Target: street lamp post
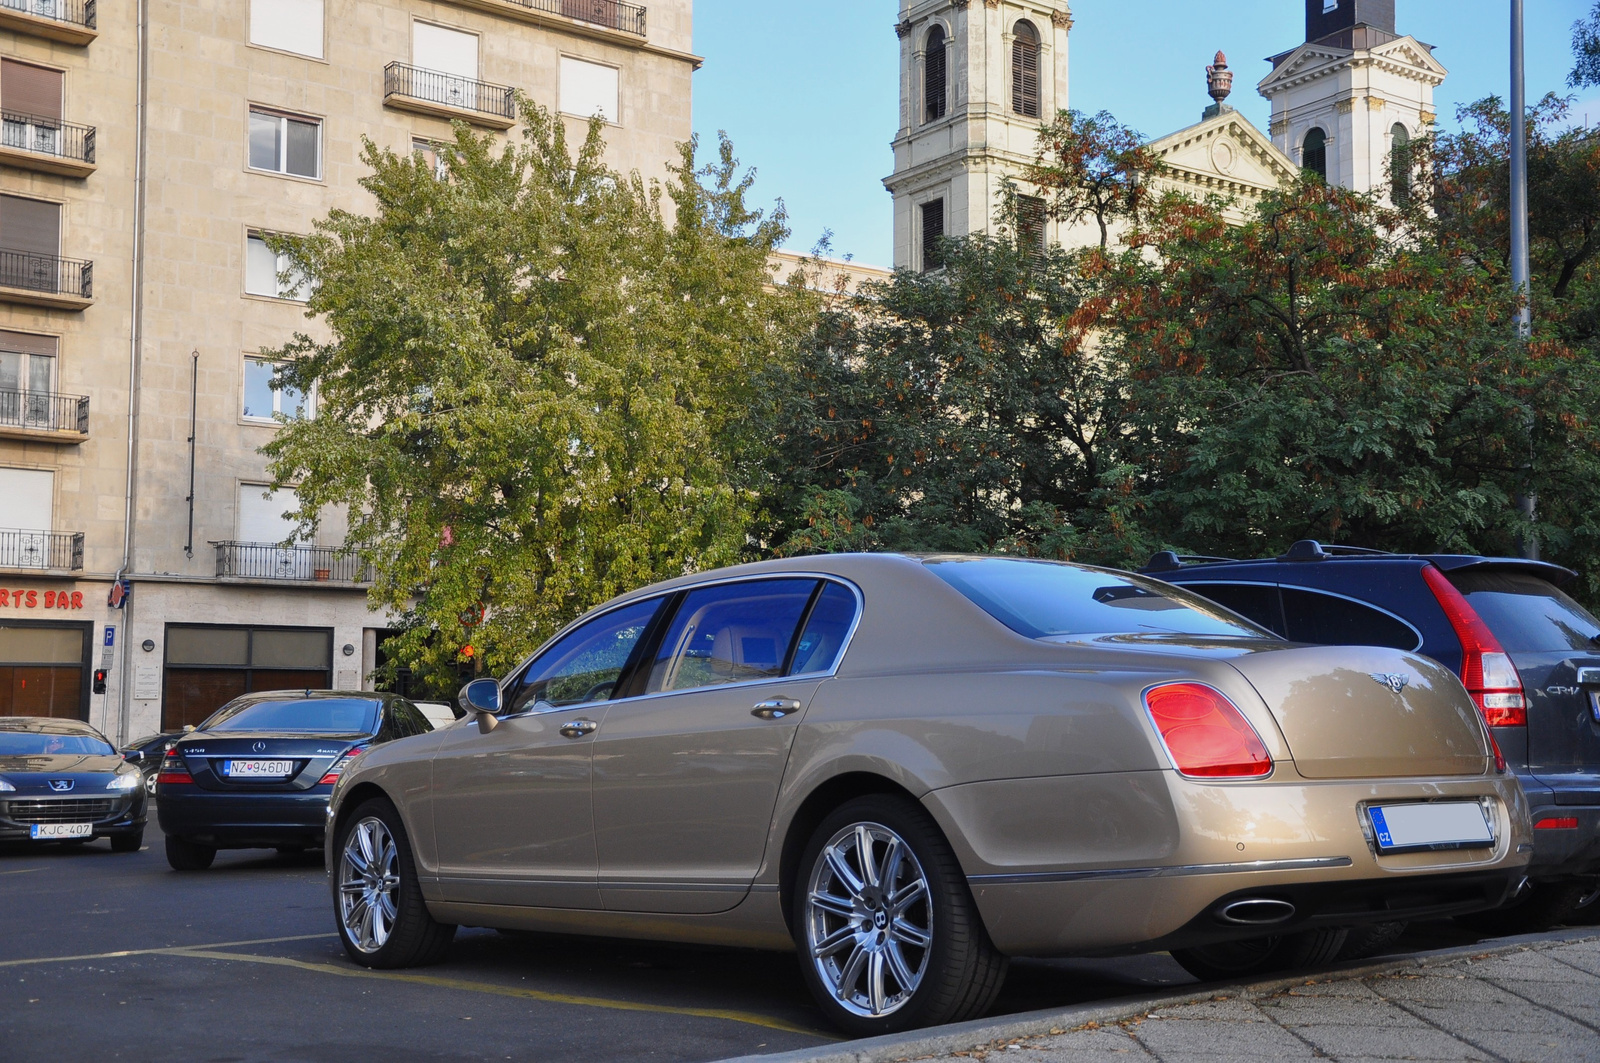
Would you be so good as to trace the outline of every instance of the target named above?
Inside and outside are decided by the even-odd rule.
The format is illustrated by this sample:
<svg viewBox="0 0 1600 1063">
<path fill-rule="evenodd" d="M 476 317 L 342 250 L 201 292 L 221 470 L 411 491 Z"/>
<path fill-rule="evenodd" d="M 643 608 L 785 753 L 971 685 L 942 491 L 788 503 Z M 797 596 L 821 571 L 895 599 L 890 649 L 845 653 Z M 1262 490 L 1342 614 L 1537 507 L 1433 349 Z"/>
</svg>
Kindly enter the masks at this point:
<svg viewBox="0 0 1600 1063">
<path fill-rule="evenodd" d="M 1531 335 L 1531 298 L 1529 236 L 1524 17 L 1524 0 L 1511 0 L 1510 169 L 1510 262 L 1513 290 L 1522 303 L 1516 314 L 1517 342 L 1526 342 Z M 1525 482 L 1517 500 L 1527 526 L 1520 542 L 1524 556 L 1537 561 L 1539 555 L 1539 544 L 1533 528 L 1537 514 L 1537 495 L 1526 481 L 1532 471 L 1532 443 L 1530 437 L 1528 462 L 1523 471 Z M 1530 410 L 1525 418 L 1531 431 L 1533 417 Z"/>
</svg>

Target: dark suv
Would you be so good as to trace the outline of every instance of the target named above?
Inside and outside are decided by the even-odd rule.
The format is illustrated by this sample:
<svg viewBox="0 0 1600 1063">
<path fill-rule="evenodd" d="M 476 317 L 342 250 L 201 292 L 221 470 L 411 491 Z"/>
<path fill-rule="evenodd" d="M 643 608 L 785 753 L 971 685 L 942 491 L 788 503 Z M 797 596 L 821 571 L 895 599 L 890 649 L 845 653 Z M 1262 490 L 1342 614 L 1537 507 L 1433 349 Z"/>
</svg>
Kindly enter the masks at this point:
<svg viewBox="0 0 1600 1063">
<path fill-rule="evenodd" d="M 1326 546 L 1308 539 L 1276 559 L 1242 560 L 1157 554 L 1143 572 L 1202 594 L 1291 640 L 1324 645 L 1383 645 L 1422 653 L 1455 670 L 1483 712 L 1498 746 L 1526 789 L 1536 829 L 1530 888 L 1505 908 L 1463 920 L 1488 932 L 1515 933 L 1548 928 L 1591 899 L 1600 877 L 1600 622 L 1559 588 L 1576 574 L 1559 566 L 1526 560 L 1457 555 L 1401 555 L 1349 547 Z"/>
</svg>

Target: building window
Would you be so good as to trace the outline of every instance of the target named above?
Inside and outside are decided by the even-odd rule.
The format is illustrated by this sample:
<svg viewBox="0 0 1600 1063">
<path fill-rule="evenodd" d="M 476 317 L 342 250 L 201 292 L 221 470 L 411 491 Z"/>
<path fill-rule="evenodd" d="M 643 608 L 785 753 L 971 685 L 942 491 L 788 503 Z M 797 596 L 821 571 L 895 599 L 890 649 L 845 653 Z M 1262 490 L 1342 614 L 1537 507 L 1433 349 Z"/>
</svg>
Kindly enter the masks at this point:
<svg viewBox="0 0 1600 1063">
<path fill-rule="evenodd" d="M 1412 187 L 1412 154 L 1409 130 L 1402 124 L 1396 123 L 1391 130 L 1391 155 L 1390 159 L 1391 181 L 1391 198 L 1394 205 L 1403 208 L 1410 206 Z"/>
<path fill-rule="evenodd" d="M 1306 135 L 1303 142 L 1302 159 L 1302 169 L 1312 173 L 1322 180 L 1327 180 L 1326 134 L 1319 128 L 1313 128 Z"/>
<path fill-rule="evenodd" d="M 165 635 L 165 671 L 163 689 L 162 730 L 174 730 L 199 723 L 231 699 L 257 691 L 327 689 L 331 685 L 332 629 L 304 628 L 242 627 L 168 624 Z"/>
<path fill-rule="evenodd" d="M 309 396 L 292 387 L 275 382 L 275 375 L 283 363 L 255 357 L 246 357 L 244 367 L 243 406 L 242 414 L 245 419 L 272 422 L 276 421 L 276 414 L 291 419 L 309 418 L 312 414 L 312 406 Z"/>
<path fill-rule="evenodd" d="M 945 32 L 941 26 L 934 26 L 927 35 L 925 53 L 925 96 L 924 121 L 931 122 L 944 118 L 947 111 L 947 57 Z"/>
<path fill-rule="evenodd" d="M 617 68 L 563 55 L 560 62 L 560 108 L 564 113 L 586 119 L 597 116 L 609 123 L 619 124 L 619 73 Z"/>
<path fill-rule="evenodd" d="M 1046 249 L 1046 211 L 1044 199 L 1036 197 L 1019 195 L 1016 200 L 1016 229 L 1019 249 L 1031 260 L 1037 260 L 1043 257 Z"/>
<path fill-rule="evenodd" d="M 5 114 L 0 129 L 0 139 L 5 147 L 54 155 L 62 154 L 63 76 L 61 71 L 5 59 L 0 61 L 0 106 Z"/>
<path fill-rule="evenodd" d="M 49 532 L 52 528 L 54 475 L 52 471 L 46 470 L 11 468 L 0 468 L 0 497 L 5 499 L 5 517 L 0 523 L 7 531 Z M 19 567 L 7 554 L 4 544 L 0 542 L 0 567 Z M 21 565 L 21 567 L 44 567 L 42 561 L 36 566 Z"/>
<path fill-rule="evenodd" d="M 273 251 L 262 234 L 252 232 L 247 237 L 245 280 L 245 290 L 247 294 L 304 302 L 310 295 L 311 284 L 306 278 L 296 275 L 291 269 L 289 256 Z"/>
<path fill-rule="evenodd" d="M 55 417 L 51 399 L 55 377 L 57 340 L 53 337 L 0 330 L 0 425 L 52 429 L 68 427 Z"/>
<path fill-rule="evenodd" d="M 943 264 L 940 242 L 945 233 L 945 220 L 944 199 L 938 199 L 921 205 L 922 239 L 921 243 L 922 267 L 925 272 L 940 268 Z"/>
<path fill-rule="evenodd" d="M 1031 22 L 1020 21 L 1015 24 L 1012 54 L 1012 106 L 1015 113 L 1024 117 L 1037 118 L 1041 116 L 1040 61 L 1041 57 L 1041 46 L 1038 32 Z"/>
<path fill-rule="evenodd" d="M 475 34 L 420 21 L 412 23 L 412 65 L 421 70 L 446 76 L 442 78 L 426 80 L 427 87 L 424 96 L 432 101 L 468 110 L 477 110 L 478 103 L 480 63 L 479 54 L 479 37 Z"/>
<path fill-rule="evenodd" d="M 448 177 L 448 155 L 451 145 L 423 138 L 412 138 L 412 153 L 418 156 L 431 171 L 436 179 L 442 181 Z"/>
<path fill-rule="evenodd" d="M 249 40 L 251 44 L 320 59 L 324 57 L 324 0 L 250 0 Z"/>
<path fill-rule="evenodd" d="M 287 115 L 252 108 L 249 117 L 249 166 L 253 169 L 316 179 L 320 177 L 320 147 L 321 123 L 318 119 Z"/>
</svg>

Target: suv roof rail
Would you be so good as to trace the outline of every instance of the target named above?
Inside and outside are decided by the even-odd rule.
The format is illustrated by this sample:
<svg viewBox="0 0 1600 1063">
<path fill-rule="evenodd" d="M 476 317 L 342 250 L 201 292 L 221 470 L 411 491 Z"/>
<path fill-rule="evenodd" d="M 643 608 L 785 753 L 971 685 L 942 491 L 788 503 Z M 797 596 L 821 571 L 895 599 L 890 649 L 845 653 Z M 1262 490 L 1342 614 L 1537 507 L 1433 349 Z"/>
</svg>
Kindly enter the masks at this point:
<svg viewBox="0 0 1600 1063">
<path fill-rule="evenodd" d="M 1392 556 L 1389 551 L 1345 545 L 1323 544 L 1313 538 L 1294 542 L 1285 553 L 1276 559 L 1283 562 L 1321 561 L 1336 556 Z"/>
<path fill-rule="evenodd" d="M 1179 570 L 1187 564 L 1212 564 L 1233 562 L 1238 559 L 1204 555 L 1181 555 L 1173 551 L 1161 551 L 1152 555 L 1151 559 L 1141 571 L 1146 572 L 1167 572 Z"/>
</svg>

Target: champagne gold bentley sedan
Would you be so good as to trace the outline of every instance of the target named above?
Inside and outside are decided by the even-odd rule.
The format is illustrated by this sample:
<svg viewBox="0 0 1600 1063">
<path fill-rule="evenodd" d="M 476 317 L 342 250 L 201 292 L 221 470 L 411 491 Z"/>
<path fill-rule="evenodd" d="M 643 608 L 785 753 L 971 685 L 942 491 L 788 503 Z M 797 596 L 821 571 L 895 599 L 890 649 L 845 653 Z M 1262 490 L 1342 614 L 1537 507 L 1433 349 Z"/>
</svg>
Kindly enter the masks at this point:
<svg viewBox="0 0 1600 1063">
<path fill-rule="evenodd" d="M 371 749 L 344 771 L 331 797 L 328 854 L 333 904 L 346 950 L 358 964 L 394 968 L 440 960 L 457 925 L 795 949 L 818 1004 L 834 1024 L 863 1036 L 979 1016 L 997 997 L 1010 956 L 1106 955 L 1166 949 L 1205 978 L 1325 962 L 1338 954 L 1351 928 L 1491 908 L 1520 887 L 1532 840 L 1524 798 L 1458 679 L 1432 660 L 1384 648 L 1298 647 L 1195 595 L 1139 576 L 1075 565 L 995 557 L 840 555 L 758 563 L 669 581 L 621 597 L 574 622 L 504 680 L 475 680 L 461 694 L 473 721 Z"/>
</svg>

